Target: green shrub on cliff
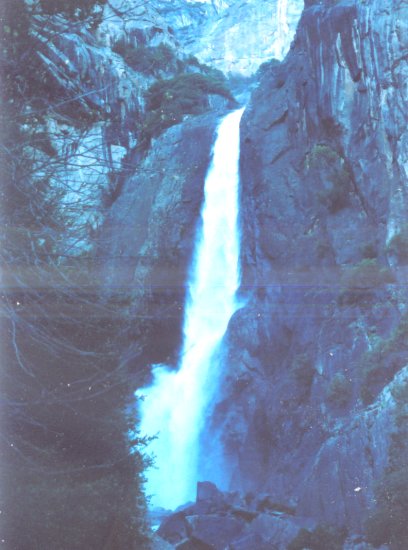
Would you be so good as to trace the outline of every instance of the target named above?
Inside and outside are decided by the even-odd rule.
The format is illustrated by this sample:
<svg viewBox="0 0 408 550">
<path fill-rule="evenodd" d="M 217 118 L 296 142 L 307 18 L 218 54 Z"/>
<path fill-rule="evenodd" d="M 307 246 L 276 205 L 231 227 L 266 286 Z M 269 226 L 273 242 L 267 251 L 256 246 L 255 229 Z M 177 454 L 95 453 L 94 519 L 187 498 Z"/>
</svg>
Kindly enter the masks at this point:
<svg viewBox="0 0 408 550">
<path fill-rule="evenodd" d="M 135 70 L 144 74 L 158 78 L 145 92 L 146 108 L 143 120 L 139 127 L 139 141 L 141 149 L 146 149 L 149 145 L 152 138 L 156 137 L 168 128 L 183 121 L 183 115 L 193 115 L 202 113 L 209 109 L 210 105 L 208 96 L 212 94 L 218 95 L 233 101 L 233 96 L 228 87 L 226 79 L 222 72 L 199 62 L 194 56 L 184 57 L 179 57 L 176 51 L 168 45 L 162 44 L 156 47 L 144 46 L 136 46 L 121 40 L 114 45 L 113 50 L 124 58 L 125 62 Z M 174 74 L 173 78 L 163 78 L 163 73 Z"/>
<path fill-rule="evenodd" d="M 391 271 L 387 266 L 382 266 L 375 258 L 366 258 L 356 264 L 351 265 L 344 268 L 341 278 L 341 284 L 349 288 L 359 288 L 363 289 L 383 286 L 395 282 L 395 279 Z"/>
<path fill-rule="evenodd" d="M 141 130 L 141 142 L 148 145 L 151 138 L 157 136 L 165 129 L 182 121 L 184 114 L 199 114 L 205 112 L 209 107 L 208 94 L 216 94 L 233 101 L 233 96 L 227 87 L 225 79 L 220 72 L 210 72 L 209 74 L 193 73 L 181 74 L 171 79 L 160 80 L 152 85 L 146 92 L 146 117 Z"/>
<path fill-rule="evenodd" d="M 144 74 L 155 74 L 159 71 L 182 70 L 183 64 L 177 57 L 175 50 L 168 45 L 162 44 L 155 47 L 139 46 L 135 46 L 122 40 L 113 45 L 112 50 L 122 56 L 127 64 L 135 70 Z"/>
<path fill-rule="evenodd" d="M 390 382 L 396 372 L 397 372 L 408 363 L 408 316 L 406 313 L 401 319 L 399 325 L 388 338 L 380 338 L 376 343 L 371 350 L 365 353 L 360 362 L 360 367 L 362 382 L 361 396 L 364 404 L 369 404 L 374 400 L 379 391 L 383 388 L 386 383 Z"/>
<path fill-rule="evenodd" d="M 229 99 L 233 99 L 231 92 L 227 88 L 225 79 L 220 75 L 193 73 L 182 74 L 168 80 L 161 80 L 153 84 L 146 93 L 147 109 L 151 111 L 162 108 L 170 110 L 172 109 L 180 111 L 184 113 L 191 113 L 200 112 L 207 104 L 207 94 L 217 94 Z"/>
<path fill-rule="evenodd" d="M 323 144 L 318 144 L 313 146 L 307 158 L 307 168 L 318 168 L 324 163 L 329 165 L 337 163 L 341 157 L 337 152 L 327 145 Z"/>
</svg>

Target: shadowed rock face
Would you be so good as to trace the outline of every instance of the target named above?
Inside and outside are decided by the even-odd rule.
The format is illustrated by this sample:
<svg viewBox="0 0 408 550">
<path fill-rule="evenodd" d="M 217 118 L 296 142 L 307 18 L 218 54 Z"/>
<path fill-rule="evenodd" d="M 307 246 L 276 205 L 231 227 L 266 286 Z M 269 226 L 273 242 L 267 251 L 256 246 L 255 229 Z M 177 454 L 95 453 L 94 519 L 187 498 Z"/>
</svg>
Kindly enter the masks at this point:
<svg viewBox="0 0 408 550">
<path fill-rule="evenodd" d="M 203 184 L 210 160 L 211 151 L 218 115 L 214 113 L 193 118 L 168 130 L 154 142 L 147 156 L 138 165 L 134 175 L 126 180 L 120 195 L 110 209 L 102 232 L 99 239 L 99 249 L 105 272 L 104 281 L 112 290 L 123 289 L 130 293 L 134 309 L 132 316 L 136 325 L 141 318 L 152 321 L 150 333 L 151 344 L 146 356 L 137 360 L 130 353 L 132 364 L 136 360 L 135 366 L 146 366 L 152 362 L 172 361 L 178 350 L 185 296 L 185 283 L 192 254 L 203 196 Z"/>
<path fill-rule="evenodd" d="M 172 544 L 173 548 L 182 549 L 223 550 L 227 548 L 234 550 L 284 550 L 296 534 L 300 528 L 314 528 L 314 523 L 304 518 L 294 516 L 294 510 L 288 507 L 280 506 L 272 501 L 270 495 L 264 494 L 256 496 L 248 494 L 244 495 L 237 492 L 228 493 L 219 491 L 214 484 L 207 482 L 199 482 L 197 488 L 197 497 L 195 503 L 183 507 L 163 520 L 156 534 L 161 538 Z"/>
<path fill-rule="evenodd" d="M 408 362 L 406 346 L 391 352 L 407 297 L 403 282 L 407 266 L 391 253 L 390 241 L 404 228 L 407 204 L 407 181 L 404 166 L 407 141 L 404 90 L 407 73 L 404 22 L 408 17 L 406 3 L 375 1 L 364 2 L 309 3 L 302 16 L 295 41 L 285 63 L 265 66 L 242 122 L 242 167 L 243 295 L 249 300 L 230 322 L 223 394 L 214 408 L 212 441 L 218 440 L 226 452 L 231 488 L 271 492 L 276 500 L 290 501 L 309 517 L 361 530 L 364 513 L 373 503 L 373 483 L 390 463 L 394 449 L 390 433 L 397 432 L 398 408 L 392 396 L 392 387 L 406 384 L 402 369 Z M 367 350 L 379 351 L 381 358 L 369 355 Z M 401 448 L 399 452 L 402 462 L 407 449 Z"/>
</svg>

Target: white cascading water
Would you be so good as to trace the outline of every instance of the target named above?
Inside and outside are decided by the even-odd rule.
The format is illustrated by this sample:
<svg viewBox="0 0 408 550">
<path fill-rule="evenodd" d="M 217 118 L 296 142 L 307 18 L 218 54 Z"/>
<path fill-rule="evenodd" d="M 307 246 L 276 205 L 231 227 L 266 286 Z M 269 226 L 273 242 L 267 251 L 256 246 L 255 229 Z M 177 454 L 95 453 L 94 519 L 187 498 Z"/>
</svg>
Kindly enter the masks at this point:
<svg viewBox="0 0 408 550">
<path fill-rule="evenodd" d="M 288 0 L 277 0 L 277 31 L 276 38 L 273 45 L 274 53 L 274 57 L 279 60 L 283 59 L 287 52 L 289 48 L 291 39 L 291 35 L 289 27 L 287 15 L 288 11 Z"/>
<path fill-rule="evenodd" d="M 157 434 L 157 438 L 149 445 L 149 450 L 155 457 L 155 466 L 147 474 L 146 493 L 151 496 L 151 505 L 172 509 L 195 498 L 196 484 L 198 480 L 199 441 L 205 422 L 206 411 L 217 387 L 219 375 L 215 358 L 231 317 L 239 306 L 236 296 L 239 280 L 238 187 L 239 181 L 239 126 L 243 109 L 227 114 L 219 126 L 213 150 L 213 158 L 205 180 L 202 226 L 199 232 L 189 284 L 189 295 L 186 307 L 183 332 L 183 345 L 179 369 L 175 371 L 162 366 L 156 366 L 153 371 L 154 379 L 152 385 L 137 392 L 143 398 L 139 403 L 141 433 L 151 435 Z"/>
</svg>

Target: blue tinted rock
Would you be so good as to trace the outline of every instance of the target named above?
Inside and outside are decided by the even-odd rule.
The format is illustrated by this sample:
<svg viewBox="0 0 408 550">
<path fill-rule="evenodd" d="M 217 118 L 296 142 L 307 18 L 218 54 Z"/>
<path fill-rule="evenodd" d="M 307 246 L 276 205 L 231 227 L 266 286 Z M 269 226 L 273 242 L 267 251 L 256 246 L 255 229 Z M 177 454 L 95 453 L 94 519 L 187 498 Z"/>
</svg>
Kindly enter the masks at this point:
<svg viewBox="0 0 408 550">
<path fill-rule="evenodd" d="M 164 521 L 160 526 L 157 532 L 158 535 L 167 541 L 174 544 L 180 542 L 188 537 L 187 529 L 187 525 L 184 513 L 177 513 L 167 517 Z"/>
<path fill-rule="evenodd" d="M 189 527 L 191 533 L 190 537 L 193 541 L 207 544 L 214 550 L 224 550 L 228 544 L 241 535 L 244 529 L 244 522 L 231 517 L 225 516 L 208 515 L 206 516 L 190 516 L 186 517 Z"/>
</svg>

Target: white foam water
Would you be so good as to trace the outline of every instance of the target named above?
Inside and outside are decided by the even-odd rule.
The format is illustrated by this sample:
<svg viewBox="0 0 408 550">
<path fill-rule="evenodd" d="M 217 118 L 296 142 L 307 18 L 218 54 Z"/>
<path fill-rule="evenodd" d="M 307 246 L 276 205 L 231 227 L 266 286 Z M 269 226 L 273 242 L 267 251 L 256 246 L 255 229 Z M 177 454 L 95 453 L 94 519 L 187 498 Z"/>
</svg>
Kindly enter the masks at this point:
<svg viewBox="0 0 408 550">
<path fill-rule="evenodd" d="M 148 449 L 155 457 L 155 466 L 147 472 L 146 493 L 151 496 L 151 506 L 172 509 L 195 498 L 196 485 L 198 478 L 199 442 L 204 427 L 207 408 L 216 391 L 219 378 L 216 356 L 231 317 L 239 306 L 236 296 L 239 280 L 239 241 L 238 218 L 239 168 L 239 127 L 243 109 L 228 114 L 220 123 L 213 149 L 213 157 L 205 181 L 202 222 L 196 242 L 183 327 L 183 343 L 178 371 L 171 370 L 162 364 L 154 367 L 152 385 L 137 392 L 143 399 L 139 401 L 140 427 L 141 434 L 158 435 Z"/>
</svg>

